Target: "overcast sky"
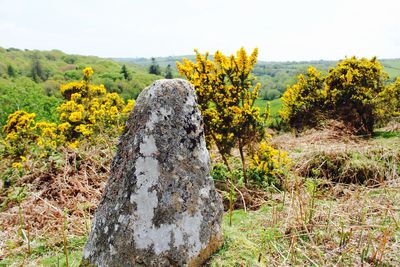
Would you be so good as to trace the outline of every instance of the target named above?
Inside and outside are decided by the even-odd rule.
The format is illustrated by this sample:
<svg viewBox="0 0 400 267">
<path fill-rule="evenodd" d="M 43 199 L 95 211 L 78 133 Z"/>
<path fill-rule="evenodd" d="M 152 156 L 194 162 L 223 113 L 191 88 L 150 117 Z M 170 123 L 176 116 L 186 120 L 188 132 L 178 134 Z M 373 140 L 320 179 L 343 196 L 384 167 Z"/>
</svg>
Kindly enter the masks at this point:
<svg viewBox="0 0 400 267">
<path fill-rule="evenodd" d="M 202 52 L 207 51 L 214 52 L 218 49 L 227 54 L 234 52 L 242 46 L 249 50 L 259 47 L 259 60 L 275 61 L 300 60 L 338 59 L 353 55 L 369 57 L 376 55 L 380 58 L 400 58 L 400 0 L 394 0 L 249 0 L 245 1 L 231 0 L 116 0 L 108 1 L 88 0 L 0 0 L 0 46 L 44 50 L 58 49 L 68 53 L 109 57 L 146 57 L 193 54 L 193 49 L 197 48 Z"/>
</svg>

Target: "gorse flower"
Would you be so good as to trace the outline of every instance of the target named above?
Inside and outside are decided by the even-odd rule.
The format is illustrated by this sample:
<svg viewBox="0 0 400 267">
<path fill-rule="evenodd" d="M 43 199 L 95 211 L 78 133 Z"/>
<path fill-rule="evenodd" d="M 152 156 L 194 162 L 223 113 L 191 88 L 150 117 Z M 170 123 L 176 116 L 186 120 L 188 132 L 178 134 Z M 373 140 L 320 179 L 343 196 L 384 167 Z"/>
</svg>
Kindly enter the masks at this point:
<svg viewBox="0 0 400 267">
<path fill-rule="evenodd" d="M 126 105 L 124 101 L 117 93 L 108 93 L 103 85 L 95 85 L 90 83 L 90 78 L 93 74 L 92 68 L 84 68 L 84 79 L 79 82 L 71 82 L 61 87 L 61 93 L 67 101 L 58 107 L 59 117 L 60 121 L 64 124 L 63 131 L 68 141 L 72 142 L 80 137 L 93 138 L 100 132 L 109 134 L 114 136 L 119 134 L 123 124 L 134 105 L 134 101 L 130 99 Z"/>
<path fill-rule="evenodd" d="M 253 156 L 250 162 L 250 167 L 258 169 L 256 170 L 261 171 L 266 175 L 272 177 L 282 175 L 285 169 L 291 162 L 288 156 L 287 152 L 282 151 L 274 148 L 267 142 L 261 142 L 257 151 Z"/>
<path fill-rule="evenodd" d="M 91 67 L 87 67 L 83 70 L 84 76 L 84 80 L 87 80 L 88 81 L 92 76 L 94 72 L 92 68 Z"/>
<path fill-rule="evenodd" d="M 12 168 L 19 169 L 23 168 L 22 167 L 22 164 L 19 162 L 16 162 L 12 163 Z"/>
<path fill-rule="evenodd" d="M 244 147 L 254 141 L 261 140 L 264 134 L 264 119 L 258 107 L 254 107 L 254 102 L 257 97 L 261 85 L 255 81 L 255 78 L 251 76 L 251 72 L 257 60 L 258 51 L 257 47 L 249 57 L 243 47 L 236 54 L 229 57 L 223 55 L 220 51 L 216 51 L 214 55 L 214 61 L 208 60 L 209 54 L 202 55 L 196 50 L 195 63 L 184 58 L 182 63 L 177 62 L 177 66 L 179 73 L 185 76 L 193 85 L 196 91 L 198 103 L 204 120 L 206 138 L 208 145 L 215 143 L 226 164 L 228 165 L 226 158 L 229 155 L 232 148 L 237 145 L 240 151 L 243 165 L 245 160 L 243 155 Z"/>
<path fill-rule="evenodd" d="M 6 139 L 14 140 L 29 134 L 29 133 L 32 129 L 34 125 L 34 119 L 37 115 L 34 113 L 28 113 L 22 110 L 18 110 L 12 114 L 8 116 L 7 124 L 3 127 L 3 131 L 6 135 Z"/>
<path fill-rule="evenodd" d="M 73 122 L 77 122 L 81 121 L 83 116 L 82 112 L 78 111 L 75 111 L 71 113 L 68 119 L 69 121 Z"/>
<path fill-rule="evenodd" d="M 19 109 L 8 117 L 7 124 L 3 127 L 3 131 L 6 135 L 5 143 L 7 148 L 8 153 L 18 158 L 25 155 L 34 147 L 34 150 L 38 150 L 41 157 L 47 157 L 51 151 L 55 150 L 60 145 L 66 145 L 72 148 L 77 148 L 80 138 L 89 138 L 94 140 L 100 132 L 109 136 L 117 136 L 122 130 L 122 126 L 127 117 L 134 105 L 134 101 L 130 99 L 126 105 L 124 101 L 117 93 L 108 93 L 103 85 L 94 85 L 90 83 L 90 79 L 93 74 L 93 70 L 89 67 L 84 69 L 84 77 L 82 81 L 69 83 L 61 86 L 60 90 L 65 100 L 58 108 L 60 124 L 45 122 L 35 122 L 35 113 L 28 113 Z"/>
</svg>

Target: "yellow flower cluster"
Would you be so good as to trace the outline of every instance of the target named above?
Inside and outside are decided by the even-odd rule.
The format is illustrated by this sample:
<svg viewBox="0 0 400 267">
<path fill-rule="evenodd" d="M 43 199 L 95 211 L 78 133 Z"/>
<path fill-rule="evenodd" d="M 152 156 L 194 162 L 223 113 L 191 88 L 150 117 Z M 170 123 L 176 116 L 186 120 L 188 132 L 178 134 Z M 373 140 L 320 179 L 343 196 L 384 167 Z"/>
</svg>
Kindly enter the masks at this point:
<svg viewBox="0 0 400 267">
<path fill-rule="evenodd" d="M 34 113 L 28 113 L 22 110 L 18 110 L 12 114 L 11 113 L 8 117 L 7 124 L 3 127 L 3 131 L 6 135 L 6 140 L 17 140 L 25 137 L 29 134 L 33 127 L 34 123 L 34 119 L 37 115 Z"/>
<path fill-rule="evenodd" d="M 122 129 L 124 122 L 134 105 L 134 100 L 129 100 L 126 105 L 124 101 L 117 93 L 107 93 L 106 89 L 101 85 L 99 86 L 88 83 L 93 73 L 92 68 L 84 68 L 84 79 L 79 82 L 72 82 L 65 85 L 61 86 L 60 90 L 66 101 L 58 107 L 60 124 L 45 122 L 35 122 L 35 114 L 19 110 L 10 115 L 6 124 L 3 128 L 6 138 L 4 142 L 10 155 L 18 158 L 26 154 L 31 150 L 38 151 L 41 157 L 49 156 L 49 152 L 55 149 L 61 144 L 65 144 L 72 148 L 78 147 L 80 137 L 88 137 L 93 138 L 96 134 L 101 133 L 110 136 L 119 134 Z"/>
<path fill-rule="evenodd" d="M 19 110 L 9 116 L 7 123 L 4 127 L 3 130 L 6 135 L 5 143 L 8 153 L 13 156 L 22 159 L 27 159 L 22 155 L 26 155 L 30 150 L 33 144 L 43 157 L 48 155 L 48 151 L 55 149 L 64 139 L 61 131 L 60 131 L 55 123 L 43 122 L 35 122 L 35 113 L 29 113 Z"/>
<path fill-rule="evenodd" d="M 375 98 L 378 93 L 382 90 L 384 81 L 388 76 L 382 72 L 383 67 L 375 57 L 370 60 L 364 58 L 358 59 L 355 57 L 351 57 L 339 62 L 336 67 L 330 70 L 326 80 L 328 86 L 327 88 L 329 100 L 336 101 L 339 105 L 342 103 L 350 104 L 358 102 L 362 102 L 366 103 Z"/>
<path fill-rule="evenodd" d="M 183 75 L 194 85 L 197 95 L 198 103 L 204 119 L 207 143 L 210 144 L 214 142 L 217 146 L 221 154 L 228 155 L 232 147 L 239 143 L 239 149 L 243 148 L 247 143 L 263 135 L 263 120 L 258 107 L 254 107 L 254 101 L 258 96 L 260 84 L 255 82 L 255 78 L 251 76 L 251 72 L 256 62 L 258 53 L 257 47 L 249 57 L 244 48 L 241 48 L 236 55 L 226 56 L 219 51 L 214 54 L 214 61 L 208 60 L 209 54 L 202 55 L 196 50 L 196 59 L 194 63 L 184 58 L 182 63 L 177 62 L 178 71 Z"/>
<path fill-rule="evenodd" d="M 94 71 L 90 68 L 84 68 L 84 79 L 79 82 L 72 82 L 62 86 L 60 90 L 66 101 L 58 107 L 60 121 L 64 124 L 63 128 L 66 136 L 69 141 L 73 141 L 81 136 L 88 137 L 92 137 L 100 132 L 115 135 L 119 134 L 122 128 L 124 122 L 134 105 L 134 101 L 130 100 L 126 105 L 122 98 L 116 93 L 108 93 L 103 85 L 95 85 L 90 83 L 90 79 Z"/>
<path fill-rule="evenodd" d="M 60 113 L 59 117 L 61 121 L 64 121 L 71 120 L 71 117 L 72 113 L 81 113 L 81 115 L 76 115 L 72 116 L 72 120 L 73 118 L 76 123 L 76 117 L 82 117 L 82 113 L 83 113 L 85 109 L 83 105 L 76 102 L 72 100 L 68 101 L 66 101 L 66 102 L 62 104 L 57 108 Z M 72 94 L 75 95 L 77 94 Z"/>
<path fill-rule="evenodd" d="M 20 170 L 18 169 L 22 169 L 23 166 L 22 165 L 20 162 L 13 162 L 12 164 L 12 168 Z"/>
<path fill-rule="evenodd" d="M 37 146 L 45 151 L 53 149 L 55 149 L 59 143 L 63 140 L 63 135 L 58 132 L 58 128 L 56 124 L 55 123 L 43 122 L 38 122 L 35 126 L 36 134 L 35 132 Z M 47 153 L 42 153 L 42 155 L 47 156 Z"/>
<path fill-rule="evenodd" d="M 93 130 L 91 129 L 94 128 L 90 125 L 81 124 L 75 127 L 75 131 L 79 132 L 84 136 L 89 136 L 93 134 Z"/>
<path fill-rule="evenodd" d="M 90 67 L 86 67 L 83 71 L 84 75 L 84 79 L 87 80 L 89 80 L 93 74 L 94 72 L 92 68 Z"/>
<path fill-rule="evenodd" d="M 287 89 L 281 98 L 283 105 L 283 107 L 280 113 L 282 120 L 294 128 L 301 129 L 306 126 L 316 126 L 317 123 L 322 115 L 321 108 L 323 107 L 326 97 L 326 90 L 325 81 L 320 72 L 319 72 L 313 67 L 309 67 L 305 75 L 302 74 L 298 76 L 298 82 Z"/>
<path fill-rule="evenodd" d="M 291 162 L 288 156 L 287 152 L 282 151 L 274 148 L 267 142 L 262 142 L 259 144 L 259 148 L 253 156 L 250 162 L 250 167 L 255 168 L 259 171 L 263 173 L 263 175 L 270 177 L 278 177 L 284 174 L 285 170 L 287 170 L 289 165 Z"/>
</svg>

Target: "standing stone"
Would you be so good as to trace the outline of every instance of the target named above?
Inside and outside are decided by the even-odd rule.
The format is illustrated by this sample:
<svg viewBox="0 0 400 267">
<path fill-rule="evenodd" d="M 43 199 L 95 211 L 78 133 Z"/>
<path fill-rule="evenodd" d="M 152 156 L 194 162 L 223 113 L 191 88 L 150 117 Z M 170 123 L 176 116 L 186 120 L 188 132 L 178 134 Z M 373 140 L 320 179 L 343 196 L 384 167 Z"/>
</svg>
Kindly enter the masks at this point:
<svg viewBox="0 0 400 267">
<path fill-rule="evenodd" d="M 205 143 L 202 119 L 197 104 L 194 89 L 188 82 L 178 79 L 172 80 L 160 80 L 144 90 L 137 99 L 135 107 L 128 120 L 123 134 L 120 139 L 117 152 L 112 164 L 111 173 L 103 198 L 96 211 L 91 232 L 85 247 L 81 266 L 199 266 L 222 245 L 221 221 L 223 210 L 221 199 L 215 190 L 213 181 L 210 175 L 209 154 Z"/>
</svg>

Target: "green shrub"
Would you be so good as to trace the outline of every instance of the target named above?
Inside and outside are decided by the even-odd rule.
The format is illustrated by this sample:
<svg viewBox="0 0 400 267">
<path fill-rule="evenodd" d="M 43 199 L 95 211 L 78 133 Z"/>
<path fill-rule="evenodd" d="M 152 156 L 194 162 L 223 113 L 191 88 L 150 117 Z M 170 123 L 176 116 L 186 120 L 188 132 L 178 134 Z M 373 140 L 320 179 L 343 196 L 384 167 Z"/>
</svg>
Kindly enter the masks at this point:
<svg viewBox="0 0 400 267">
<path fill-rule="evenodd" d="M 51 96 L 46 95 L 42 87 L 26 77 L 18 77 L 12 81 L 0 78 L 0 127 L 5 125 L 9 114 L 10 114 L 17 110 L 22 109 L 28 112 L 36 114 L 36 118 L 40 120 L 55 121 L 57 120 L 57 115 L 55 111 L 56 107 L 61 101 L 61 99 Z"/>
<path fill-rule="evenodd" d="M 218 163 L 214 165 L 211 172 L 211 176 L 212 176 L 214 180 L 221 181 L 226 181 L 226 179 L 230 176 L 229 171 L 225 164 Z"/>
</svg>

